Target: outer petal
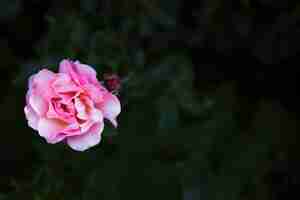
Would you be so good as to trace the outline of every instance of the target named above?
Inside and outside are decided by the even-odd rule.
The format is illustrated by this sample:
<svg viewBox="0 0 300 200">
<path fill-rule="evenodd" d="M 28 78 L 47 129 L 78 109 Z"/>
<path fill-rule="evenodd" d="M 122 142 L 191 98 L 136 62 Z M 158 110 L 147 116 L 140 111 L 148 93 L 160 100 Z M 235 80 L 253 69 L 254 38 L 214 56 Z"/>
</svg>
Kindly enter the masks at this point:
<svg viewBox="0 0 300 200">
<path fill-rule="evenodd" d="M 57 141 L 56 139 L 59 133 L 61 133 L 67 126 L 67 124 L 60 120 L 52 119 L 42 118 L 39 120 L 38 127 L 38 131 L 40 136 L 44 137 L 47 141 L 49 143 L 54 143 Z"/>
<path fill-rule="evenodd" d="M 28 125 L 35 130 L 37 130 L 39 118 L 38 116 L 30 106 L 25 106 L 24 111 L 25 114 L 28 121 Z"/>
<path fill-rule="evenodd" d="M 104 118 L 105 118 L 111 121 L 112 124 L 116 127 L 117 127 L 117 123 L 116 118 L 120 113 L 121 111 L 121 107 L 120 102 L 116 96 L 110 93 L 106 93 L 104 96 L 103 101 L 104 102 L 99 105 L 101 106 L 99 106 L 103 114 Z"/>
<path fill-rule="evenodd" d="M 59 72 L 61 73 L 68 74 L 77 85 L 82 85 L 88 82 L 85 80 L 77 73 L 75 65 L 73 62 L 66 59 L 65 59 L 61 61 L 59 65 Z"/>
<path fill-rule="evenodd" d="M 44 69 L 40 71 L 37 74 L 30 78 L 29 85 L 30 88 L 29 89 L 30 92 L 43 97 L 44 99 L 48 99 L 55 95 L 51 87 L 51 84 L 55 78 L 55 73 L 52 72 L 46 69 Z"/>
<path fill-rule="evenodd" d="M 47 142 L 53 144 L 57 143 L 63 140 L 68 137 L 77 135 L 81 135 L 82 134 L 79 128 L 76 124 L 70 124 L 66 129 L 59 133 L 55 135 L 55 136 L 48 139 Z"/>
<path fill-rule="evenodd" d="M 34 93 L 33 94 L 32 93 L 30 97 L 29 95 L 29 104 L 33 109 L 39 116 L 44 116 L 46 113 L 48 109 L 48 104 L 45 100 L 45 99 L 41 98 L 43 97 L 38 95 Z"/>
<path fill-rule="evenodd" d="M 96 83 L 98 82 L 96 77 L 97 75 L 96 71 L 90 66 L 89 65 L 83 64 L 78 61 L 77 61 L 74 63 L 76 67 L 76 71 L 82 76 L 83 76 L 91 83 Z"/>
<path fill-rule="evenodd" d="M 89 131 L 82 135 L 75 136 L 71 137 L 68 137 L 67 140 L 68 145 L 73 149 L 79 151 L 84 151 L 91 147 L 92 147 L 98 144 L 101 140 L 101 134 L 103 130 L 104 126 L 104 124 L 102 123 L 97 123 L 90 128 Z"/>
<path fill-rule="evenodd" d="M 33 80 L 35 75 L 31 75 L 29 78 L 28 83 L 28 90 L 26 94 L 26 104 L 29 104 L 29 97 L 31 96 L 33 85 Z"/>
<path fill-rule="evenodd" d="M 36 75 L 31 75 L 28 80 L 28 83 L 29 89 L 32 88 L 34 76 Z"/>
<path fill-rule="evenodd" d="M 72 79 L 79 85 L 84 85 L 88 83 L 91 83 L 95 85 L 99 85 L 98 81 L 96 77 L 97 73 L 96 72 L 91 66 L 84 64 L 82 64 L 78 61 L 74 62 L 70 60 L 66 60 L 66 59 L 60 63 L 59 72 L 62 73 L 69 74 Z"/>
<path fill-rule="evenodd" d="M 70 75 L 72 70 L 73 71 L 74 71 L 71 61 L 67 59 L 65 59 L 61 61 L 59 65 L 59 73 L 64 73 Z"/>
<path fill-rule="evenodd" d="M 56 136 L 52 138 L 47 139 L 47 142 L 51 144 L 55 144 L 62 141 L 67 137 L 66 134 L 62 133 L 58 133 L 57 135 L 56 133 Z"/>
<path fill-rule="evenodd" d="M 42 86 L 49 85 L 51 82 L 55 77 L 55 73 L 50 71 L 46 69 L 42 69 L 44 70 L 41 70 L 36 74 L 32 77 L 30 79 L 30 83 L 28 83 L 32 86 L 34 85 L 32 84 L 37 84 Z"/>
</svg>

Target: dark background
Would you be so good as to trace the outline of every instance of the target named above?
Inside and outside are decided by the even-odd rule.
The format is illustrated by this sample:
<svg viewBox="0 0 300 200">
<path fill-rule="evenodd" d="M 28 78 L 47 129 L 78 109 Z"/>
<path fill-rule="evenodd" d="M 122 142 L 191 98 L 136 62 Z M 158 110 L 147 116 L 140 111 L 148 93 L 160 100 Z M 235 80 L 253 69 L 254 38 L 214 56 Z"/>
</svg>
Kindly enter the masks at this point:
<svg viewBox="0 0 300 200">
<path fill-rule="evenodd" d="M 1 55 L 0 76 L 0 122 L 1 128 L 0 155 L 0 199 L 32 199 L 36 200 L 57 199 L 87 200 L 100 199 L 177 199 L 192 200 L 199 199 L 218 200 L 249 199 L 276 200 L 297 198 L 300 180 L 299 171 L 299 148 L 297 132 L 299 113 L 299 102 L 297 86 L 300 45 L 300 5 L 298 1 L 256 0 L 225 1 L 219 0 L 200 0 L 196 2 L 179 0 L 134 0 L 130 1 L 120 0 L 48 0 L 0 0 L 0 51 Z M 58 63 L 62 58 L 72 58 L 91 65 L 97 70 L 99 80 L 107 72 L 118 74 L 122 81 L 119 95 L 122 105 L 122 112 L 118 120 L 120 125 L 117 130 L 107 124 L 101 144 L 85 152 L 75 152 L 63 144 L 49 145 L 28 127 L 23 111 L 28 77 L 44 67 L 56 71 Z"/>
</svg>

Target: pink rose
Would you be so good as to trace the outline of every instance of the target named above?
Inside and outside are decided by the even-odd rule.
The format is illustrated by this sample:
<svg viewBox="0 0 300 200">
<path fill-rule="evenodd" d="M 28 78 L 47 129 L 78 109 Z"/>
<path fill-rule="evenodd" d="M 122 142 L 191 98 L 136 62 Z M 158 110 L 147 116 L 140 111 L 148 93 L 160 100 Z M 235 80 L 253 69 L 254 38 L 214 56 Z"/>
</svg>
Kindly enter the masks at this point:
<svg viewBox="0 0 300 200">
<path fill-rule="evenodd" d="M 46 139 L 47 142 L 52 144 L 64 141 L 73 149 L 79 151 L 83 151 L 98 144 L 101 140 L 101 136 L 104 126 L 104 118 L 108 119 L 117 128 L 116 117 L 120 114 L 121 108 L 118 98 L 112 94 L 97 81 L 95 70 L 89 66 L 76 61 L 64 60 L 60 63 L 59 69 L 59 73 L 54 73 L 46 69 L 41 70 L 36 74 L 30 77 L 29 82 L 29 88 L 26 97 L 26 104 L 24 111 L 30 127 L 38 131 L 39 135 Z"/>
</svg>

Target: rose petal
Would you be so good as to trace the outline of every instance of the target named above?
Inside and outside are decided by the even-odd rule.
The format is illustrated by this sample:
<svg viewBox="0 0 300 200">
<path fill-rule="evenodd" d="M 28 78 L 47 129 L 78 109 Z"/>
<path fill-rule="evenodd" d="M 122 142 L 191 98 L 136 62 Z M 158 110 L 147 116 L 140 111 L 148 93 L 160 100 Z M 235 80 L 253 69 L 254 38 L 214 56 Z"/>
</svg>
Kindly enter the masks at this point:
<svg viewBox="0 0 300 200">
<path fill-rule="evenodd" d="M 69 126 L 62 132 L 68 136 L 70 136 L 81 135 L 82 134 L 82 130 L 81 132 L 80 127 L 78 123 L 70 123 L 72 124 L 67 125 Z"/>
<path fill-rule="evenodd" d="M 73 61 L 65 59 L 60 63 L 59 72 L 62 73 L 69 74 L 72 79 L 79 85 L 84 85 L 90 83 L 96 86 L 100 86 L 100 85 L 97 79 L 97 74 L 95 70 L 90 66 L 89 65 L 83 64 L 78 61 L 73 62 Z"/>
<path fill-rule="evenodd" d="M 104 128 L 103 123 L 97 123 L 90 128 L 89 131 L 82 135 L 70 137 L 67 138 L 67 142 L 70 147 L 75 150 L 80 151 L 84 151 L 91 147 L 92 147 L 98 144 L 101 140 L 101 134 Z"/>
<path fill-rule="evenodd" d="M 64 140 L 67 136 L 65 133 L 59 133 L 55 135 L 55 137 L 47 139 L 47 142 L 51 144 L 55 144 Z"/>
<path fill-rule="evenodd" d="M 28 122 L 28 125 L 35 130 L 37 130 L 38 126 L 39 117 L 38 116 L 30 106 L 25 106 L 24 111 L 25 114 Z"/>
<path fill-rule="evenodd" d="M 67 124 L 60 120 L 54 119 L 41 118 L 39 121 L 38 126 L 38 131 L 40 136 L 44 137 L 47 141 L 49 143 L 55 143 L 60 140 L 57 139 L 58 134 L 62 132 L 67 126 Z"/>
<path fill-rule="evenodd" d="M 95 108 L 91 111 L 90 115 L 90 119 L 94 122 L 102 122 L 103 120 L 103 115 L 101 111 Z"/>
<path fill-rule="evenodd" d="M 62 93 L 79 92 L 77 91 L 82 90 L 73 82 L 72 81 L 68 74 L 59 73 L 61 74 L 57 74 L 57 78 L 56 79 L 52 84 L 52 86 L 57 93 Z"/>
<path fill-rule="evenodd" d="M 51 82 L 55 77 L 55 73 L 49 70 L 45 69 L 44 69 L 40 71 L 35 75 L 31 78 L 30 82 L 34 83 L 32 84 L 37 84 L 42 86 L 49 85 Z"/>
<path fill-rule="evenodd" d="M 88 83 L 88 81 L 85 77 L 81 76 L 80 75 L 77 71 L 77 68 L 75 64 L 71 61 L 64 59 L 66 60 L 61 61 L 61 63 L 59 65 L 59 72 L 62 73 L 68 74 L 77 85 L 81 86 L 87 83 Z"/>
<path fill-rule="evenodd" d="M 85 64 L 83 64 L 78 61 L 74 62 L 74 63 L 76 67 L 76 70 L 80 75 L 85 77 L 90 83 L 96 83 L 98 82 L 96 77 L 97 75 L 96 71 L 90 66 Z"/>
<path fill-rule="evenodd" d="M 33 109 L 39 116 L 44 116 L 46 113 L 48 109 L 48 106 L 46 101 L 40 96 L 35 94 L 31 94 L 31 96 L 29 98 L 29 104 Z"/>
<path fill-rule="evenodd" d="M 89 119 L 85 122 L 81 124 L 80 123 L 81 130 L 83 133 L 87 131 L 92 126 L 96 123 L 102 123 L 103 121 L 103 116 L 101 111 L 95 108 L 94 108 L 89 115 Z"/>
<path fill-rule="evenodd" d="M 51 88 L 51 84 L 55 78 L 55 73 L 52 72 L 46 69 L 40 70 L 37 74 L 32 77 L 29 84 L 31 93 L 35 93 L 37 95 L 41 96 L 45 99 L 49 99 L 55 95 L 53 90 Z"/>
<path fill-rule="evenodd" d="M 112 124 L 116 127 L 117 127 L 117 124 L 116 117 L 120 114 L 121 110 L 121 106 L 119 101 L 117 97 L 114 95 L 110 93 L 107 93 L 104 95 L 103 102 L 99 107 L 101 110 L 103 114 L 104 118 L 105 118 L 111 121 Z"/>
<path fill-rule="evenodd" d="M 32 75 L 28 78 L 28 84 L 29 90 L 32 86 L 33 84 L 33 80 L 35 75 L 36 74 Z"/>
<path fill-rule="evenodd" d="M 88 118 L 87 108 L 83 101 L 79 98 L 75 98 L 75 108 L 77 112 L 77 117 L 83 120 L 87 120 Z"/>
<path fill-rule="evenodd" d="M 73 107 L 74 105 L 70 103 L 66 105 L 64 105 L 68 108 L 68 112 L 66 112 L 60 108 L 59 107 L 60 102 L 56 102 L 58 101 L 54 99 L 49 103 L 49 107 L 48 110 L 46 114 L 47 118 L 58 119 L 63 121 L 69 124 L 75 123 L 77 121 L 74 115 L 75 111 Z"/>
<path fill-rule="evenodd" d="M 31 94 L 32 93 L 30 89 L 29 89 L 26 94 L 26 104 L 29 105 L 30 104 L 29 101 Z"/>
<path fill-rule="evenodd" d="M 29 78 L 28 83 L 28 90 L 26 94 L 26 103 L 29 104 L 29 97 L 31 96 L 33 85 L 33 80 L 35 75 L 31 75 Z"/>
<path fill-rule="evenodd" d="M 103 100 L 103 96 L 104 92 L 99 89 L 100 88 L 96 86 L 91 84 L 87 84 L 83 87 L 86 92 L 92 100 L 93 102 L 98 103 L 102 101 Z"/>
<path fill-rule="evenodd" d="M 88 130 L 96 123 L 91 120 L 87 120 L 87 121 L 79 125 L 80 127 L 81 132 L 84 133 L 88 131 Z"/>
<path fill-rule="evenodd" d="M 56 111 L 55 110 L 54 106 L 50 101 L 49 105 L 48 110 L 46 114 L 47 118 L 59 118 L 59 117 Z"/>
</svg>

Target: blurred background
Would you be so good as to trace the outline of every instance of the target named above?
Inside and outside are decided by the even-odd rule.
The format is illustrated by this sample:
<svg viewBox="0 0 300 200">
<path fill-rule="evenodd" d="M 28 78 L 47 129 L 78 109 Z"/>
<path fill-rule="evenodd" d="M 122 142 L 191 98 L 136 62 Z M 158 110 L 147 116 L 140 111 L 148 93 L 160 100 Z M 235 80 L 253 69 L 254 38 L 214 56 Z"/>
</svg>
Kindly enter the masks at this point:
<svg viewBox="0 0 300 200">
<path fill-rule="evenodd" d="M 300 3 L 295 0 L 284 1 L 268 0 L 240 0 L 236 1 L 208 0 L 189 1 L 179 0 L 47 0 L 0 0 L 0 51 L 1 55 L 0 74 L 0 124 L 2 137 L 0 141 L 0 200 L 30 199 L 35 200 L 106 200 L 127 199 L 218 200 L 282 200 L 299 198 L 299 148 L 297 131 L 300 106 L 296 84 L 299 76 L 300 30 Z M 118 75 L 120 79 L 119 97 L 122 105 L 122 112 L 118 119 L 120 128 L 114 129 L 107 122 L 100 145 L 83 152 L 75 152 L 63 144 L 48 145 L 36 132 L 29 128 L 23 112 L 28 77 L 45 67 L 57 71 L 59 61 L 64 58 L 77 59 L 92 66 L 97 70 L 99 79 L 105 80 L 104 73 Z"/>
</svg>

